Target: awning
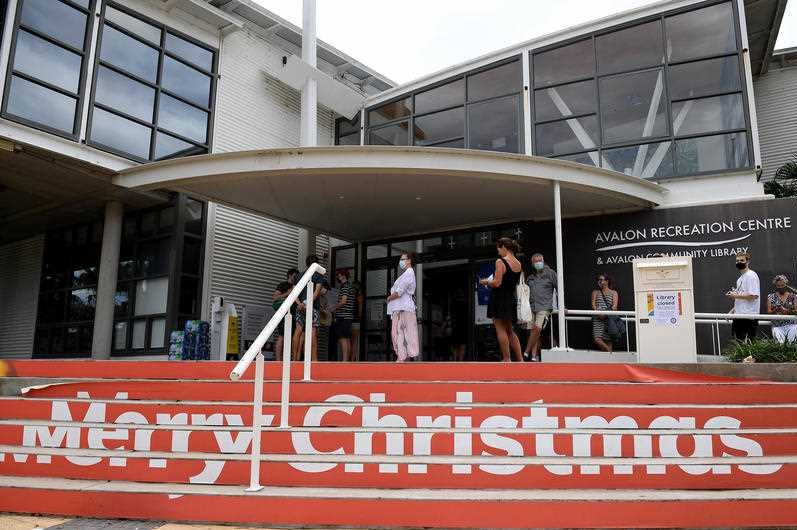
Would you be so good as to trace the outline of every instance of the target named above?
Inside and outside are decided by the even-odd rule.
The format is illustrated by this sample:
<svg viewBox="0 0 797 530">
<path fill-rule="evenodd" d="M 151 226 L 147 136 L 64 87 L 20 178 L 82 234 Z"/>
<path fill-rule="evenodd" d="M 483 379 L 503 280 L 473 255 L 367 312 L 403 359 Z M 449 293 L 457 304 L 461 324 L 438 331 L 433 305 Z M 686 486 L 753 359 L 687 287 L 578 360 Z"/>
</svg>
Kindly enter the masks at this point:
<svg viewBox="0 0 797 530">
<path fill-rule="evenodd" d="M 667 190 L 652 182 L 620 173 L 566 161 L 522 155 L 471 150 L 407 147 L 360 146 L 273 149 L 205 155 L 151 163 L 122 171 L 114 180 L 117 185 L 138 190 L 168 189 L 254 212 L 351 241 L 361 241 L 418 234 L 463 227 L 523 220 L 550 219 L 554 216 L 553 183 L 560 182 L 563 216 L 570 217 L 649 208 L 662 203 Z"/>
</svg>

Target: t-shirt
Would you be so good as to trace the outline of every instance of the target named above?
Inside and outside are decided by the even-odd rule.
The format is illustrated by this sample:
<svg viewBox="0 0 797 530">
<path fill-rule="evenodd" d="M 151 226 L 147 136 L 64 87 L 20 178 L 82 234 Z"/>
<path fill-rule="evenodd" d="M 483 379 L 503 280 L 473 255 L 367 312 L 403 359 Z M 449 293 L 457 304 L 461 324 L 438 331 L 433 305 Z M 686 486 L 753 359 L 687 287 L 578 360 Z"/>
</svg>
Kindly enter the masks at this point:
<svg viewBox="0 0 797 530">
<path fill-rule="evenodd" d="M 284 295 L 286 295 L 292 290 L 294 286 L 287 281 L 283 281 L 277 285 L 275 290 L 278 291 Z M 285 299 L 283 298 L 278 300 L 274 300 L 272 304 L 273 309 L 276 310 L 281 306 Z M 292 306 L 290 311 L 291 315 L 295 313 L 295 306 Z"/>
<path fill-rule="evenodd" d="M 755 295 L 759 298 L 752 300 L 735 299 L 734 304 L 734 313 L 739 314 L 759 314 L 761 301 L 760 298 L 760 284 L 758 274 L 751 270 L 748 270 L 737 279 L 736 286 L 736 291 L 741 293 Z"/>
<path fill-rule="evenodd" d="M 322 287 L 322 294 L 324 290 L 329 290 L 330 287 L 326 277 L 317 272 L 312 275 L 311 280 L 313 284 L 313 288 L 314 290 L 319 283 Z M 306 289 L 302 289 L 300 294 L 298 298 L 299 301 L 304 302 L 306 297 Z"/>
<path fill-rule="evenodd" d="M 338 302 L 344 295 L 348 299 L 344 305 L 337 309 L 336 314 L 336 318 L 342 320 L 353 320 L 354 318 L 355 295 L 350 282 L 347 281 L 340 286 L 338 296 Z"/>
</svg>

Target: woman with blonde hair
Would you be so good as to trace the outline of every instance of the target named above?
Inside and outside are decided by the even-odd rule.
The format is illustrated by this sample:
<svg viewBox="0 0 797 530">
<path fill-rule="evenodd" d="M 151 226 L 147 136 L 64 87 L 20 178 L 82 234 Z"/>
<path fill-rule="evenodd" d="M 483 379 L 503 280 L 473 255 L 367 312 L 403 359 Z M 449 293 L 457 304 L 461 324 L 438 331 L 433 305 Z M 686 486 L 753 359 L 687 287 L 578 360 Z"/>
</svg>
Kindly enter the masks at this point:
<svg viewBox="0 0 797 530">
<path fill-rule="evenodd" d="M 513 326 L 517 319 L 517 310 L 516 289 L 520 278 L 522 266 L 516 255 L 520 249 L 518 243 L 511 238 L 503 237 L 497 241 L 496 246 L 499 257 L 495 263 L 495 273 L 489 278 L 479 280 L 481 284 L 492 289 L 486 315 L 493 320 L 503 362 L 510 362 L 510 348 L 516 361 L 523 362 L 520 342 L 514 331 Z"/>
</svg>

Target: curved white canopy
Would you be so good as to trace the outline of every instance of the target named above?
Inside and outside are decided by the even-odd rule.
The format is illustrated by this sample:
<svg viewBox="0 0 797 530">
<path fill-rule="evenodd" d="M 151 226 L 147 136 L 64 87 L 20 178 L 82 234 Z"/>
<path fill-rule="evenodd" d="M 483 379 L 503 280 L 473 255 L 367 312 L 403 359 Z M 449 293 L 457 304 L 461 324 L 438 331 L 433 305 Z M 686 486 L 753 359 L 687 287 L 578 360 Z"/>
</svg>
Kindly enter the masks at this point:
<svg viewBox="0 0 797 530">
<path fill-rule="evenodd" d="M 122 171 L 115 179 L 117 185 L 141 190 L 168 189 L 255 212 L 352 241 L 361 241 L 476 225 L 553 217 L 552 183 L 560 181 L 563 215 L 569 217 L 652 207 L 662 203 L 667 190 L 654 183 L 620 173 L 560 160 L 522 155 L 458 149 L 370 146 L 336 146 L 332 147 L 288 148 L 204 155 L 151 163 Z"/>
</svg>

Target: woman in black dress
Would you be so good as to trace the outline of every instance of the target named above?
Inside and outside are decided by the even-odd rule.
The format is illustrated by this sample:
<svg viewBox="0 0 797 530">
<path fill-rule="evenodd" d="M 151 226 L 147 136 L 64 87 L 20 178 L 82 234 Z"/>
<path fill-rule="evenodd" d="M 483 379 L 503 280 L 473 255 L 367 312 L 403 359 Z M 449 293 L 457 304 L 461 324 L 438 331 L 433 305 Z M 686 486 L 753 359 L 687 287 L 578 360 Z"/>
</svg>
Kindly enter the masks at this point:
<svg viewBox="0 0 797 530">
<path fill-rule="evenodd" d="M 487 316 L 493 319 L 498 341 L 504 362 L 510 362 L 510 346 L 516 361 L 521 362 L 523 361 L 519 340 L 513 329 L 513 325 L 517 318 L 516 288 L 519 282 L 522 265 L 515 256 L 519 251 L 519 246 L 515 240 L 505 237 L 497 240 L 497 250 L 500 257 L 496 262 L 495 272 L 492 279 L 481 279 L 480 283 L 492 289 L 490 300 L 487 311 Z"/>
</svg>

